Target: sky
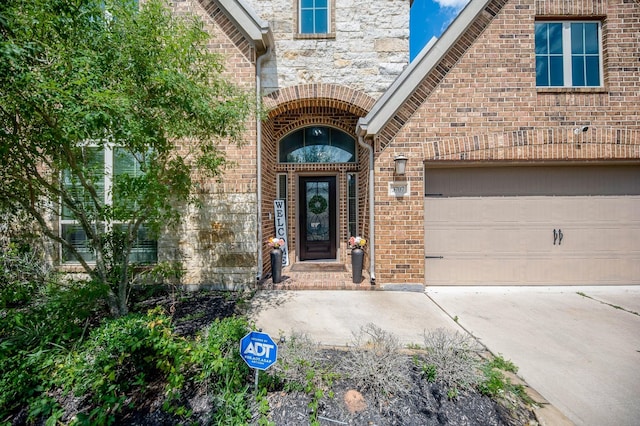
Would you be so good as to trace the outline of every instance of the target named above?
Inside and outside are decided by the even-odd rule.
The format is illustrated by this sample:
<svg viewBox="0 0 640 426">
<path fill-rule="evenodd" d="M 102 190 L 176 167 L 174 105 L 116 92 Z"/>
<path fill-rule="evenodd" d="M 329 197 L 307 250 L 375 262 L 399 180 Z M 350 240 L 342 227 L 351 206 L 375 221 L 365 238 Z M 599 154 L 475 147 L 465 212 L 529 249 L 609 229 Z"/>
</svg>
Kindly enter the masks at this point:
<svg viewBox="0 0 640 426">
<path fill-rule="evenodd" d="M 458 14 L 470 0 L 414 0 L 410 16 L 410 53 L 411 61 L 416 56 L 424 46 L 433 36 L 439 37 Z"/>
</svg>

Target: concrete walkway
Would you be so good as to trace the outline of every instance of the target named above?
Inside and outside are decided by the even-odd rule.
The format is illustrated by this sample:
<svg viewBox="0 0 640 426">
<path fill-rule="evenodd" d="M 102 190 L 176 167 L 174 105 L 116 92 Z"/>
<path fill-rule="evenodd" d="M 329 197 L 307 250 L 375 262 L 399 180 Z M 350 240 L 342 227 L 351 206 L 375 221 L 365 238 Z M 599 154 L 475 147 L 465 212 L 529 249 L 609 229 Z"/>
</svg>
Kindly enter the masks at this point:
<svg viewBox="0 0 640 426">
<path fill-rule="evenodd" d="M 257 294 L 253 301 L 251 317 L 259 328 L 276 338 L 281 334 L 289 335 L 293 331 L 304 332 L 320 343 L 339 346 L 352 342 L 352 333 L 370 322 L 397 335 L 403 343 L 423 344 L 424 331 L 440 328 L 470 332 L 495 354 L 501 354 L 519 367 L 519 376 L 577 425 L 640 425 L 640 286 L 632 287 L 463 287 L 429 287 L 426 292 L 264 291 Z"/>
</svg>

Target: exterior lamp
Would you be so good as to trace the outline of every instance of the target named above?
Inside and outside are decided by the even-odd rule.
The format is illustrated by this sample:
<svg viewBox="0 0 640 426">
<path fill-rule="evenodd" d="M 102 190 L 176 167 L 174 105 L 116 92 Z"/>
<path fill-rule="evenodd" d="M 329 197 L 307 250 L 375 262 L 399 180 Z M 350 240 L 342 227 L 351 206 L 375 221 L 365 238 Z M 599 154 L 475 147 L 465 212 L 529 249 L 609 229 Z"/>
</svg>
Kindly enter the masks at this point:
<svg viewBox="0 0 640 426">
<path fill-rule="evenodd" d="M 405 175 L 406 170 L 406 166 L 408 158 L 402 154 L 400 155 L 395 156 L 394 160 L 395 166 L 395 174 L 401 176 Z"/>
</svg>

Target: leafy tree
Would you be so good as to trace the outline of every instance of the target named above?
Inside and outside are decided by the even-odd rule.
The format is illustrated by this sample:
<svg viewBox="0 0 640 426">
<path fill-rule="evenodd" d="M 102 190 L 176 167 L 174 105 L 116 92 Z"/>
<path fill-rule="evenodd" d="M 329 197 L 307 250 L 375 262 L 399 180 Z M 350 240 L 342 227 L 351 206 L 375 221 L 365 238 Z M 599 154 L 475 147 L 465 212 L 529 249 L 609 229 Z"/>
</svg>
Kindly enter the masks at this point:
<svg viewBox="0 0 640 426">
<path fill-rule="evenodd" d="M 174 13 L 164 0 L 149 0 L 139 3 L 129 0 L 5 0 L 0 6 L 0 208 L 26 211 L 47 237 L 62 246 L 63 257 L 76 259 L 93 280 L 109 284 L 108 303 L 113 316 L 127 313 L 127 297 L 135 262 L 130 255 L 144 232 L 156 235 L 165 226 L 179 221 L 179 207 L 191 201 L 198 178 L 219 176 L 227 163 L 219 146 L 221 140 L 240 144 L 246 119 L 251 112 L 250 97 L 223 78 L 222 58 L 207 49 L 209 37 L 199 19 Z M 58 221 L 60 214 L 78 227 L 73 229 L 88 245 L 79 244 L 59 232 Z M 118 171 L 118 157 L 125 166 Z"/>
</svg>

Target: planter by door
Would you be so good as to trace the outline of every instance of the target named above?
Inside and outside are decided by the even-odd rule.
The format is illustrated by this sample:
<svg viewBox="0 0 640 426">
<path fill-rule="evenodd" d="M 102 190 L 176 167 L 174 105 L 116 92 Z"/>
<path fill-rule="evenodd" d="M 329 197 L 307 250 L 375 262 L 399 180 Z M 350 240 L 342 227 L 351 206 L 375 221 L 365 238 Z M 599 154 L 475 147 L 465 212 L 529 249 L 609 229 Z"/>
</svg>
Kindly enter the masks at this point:
<svg viewBox="0 0 640 426">
<path fill-rule="evenodd" d="M 282 278 L 281 271 L 282 273 L 282 260 L 283 254 L 281 249 L 277 248 L 270 251 L 270 257 L 272 276 L 272 283 L 280 283 Z"/>
<path fill-rule="evenodd" d="M 362 272 L 364 257 L 364 251 L 359 248 L 354 248 L 351 252 L 352 272 L 353 280 L 352 278 L 353 283 L 361 284 L 362 279 Z"/>
</svg>

